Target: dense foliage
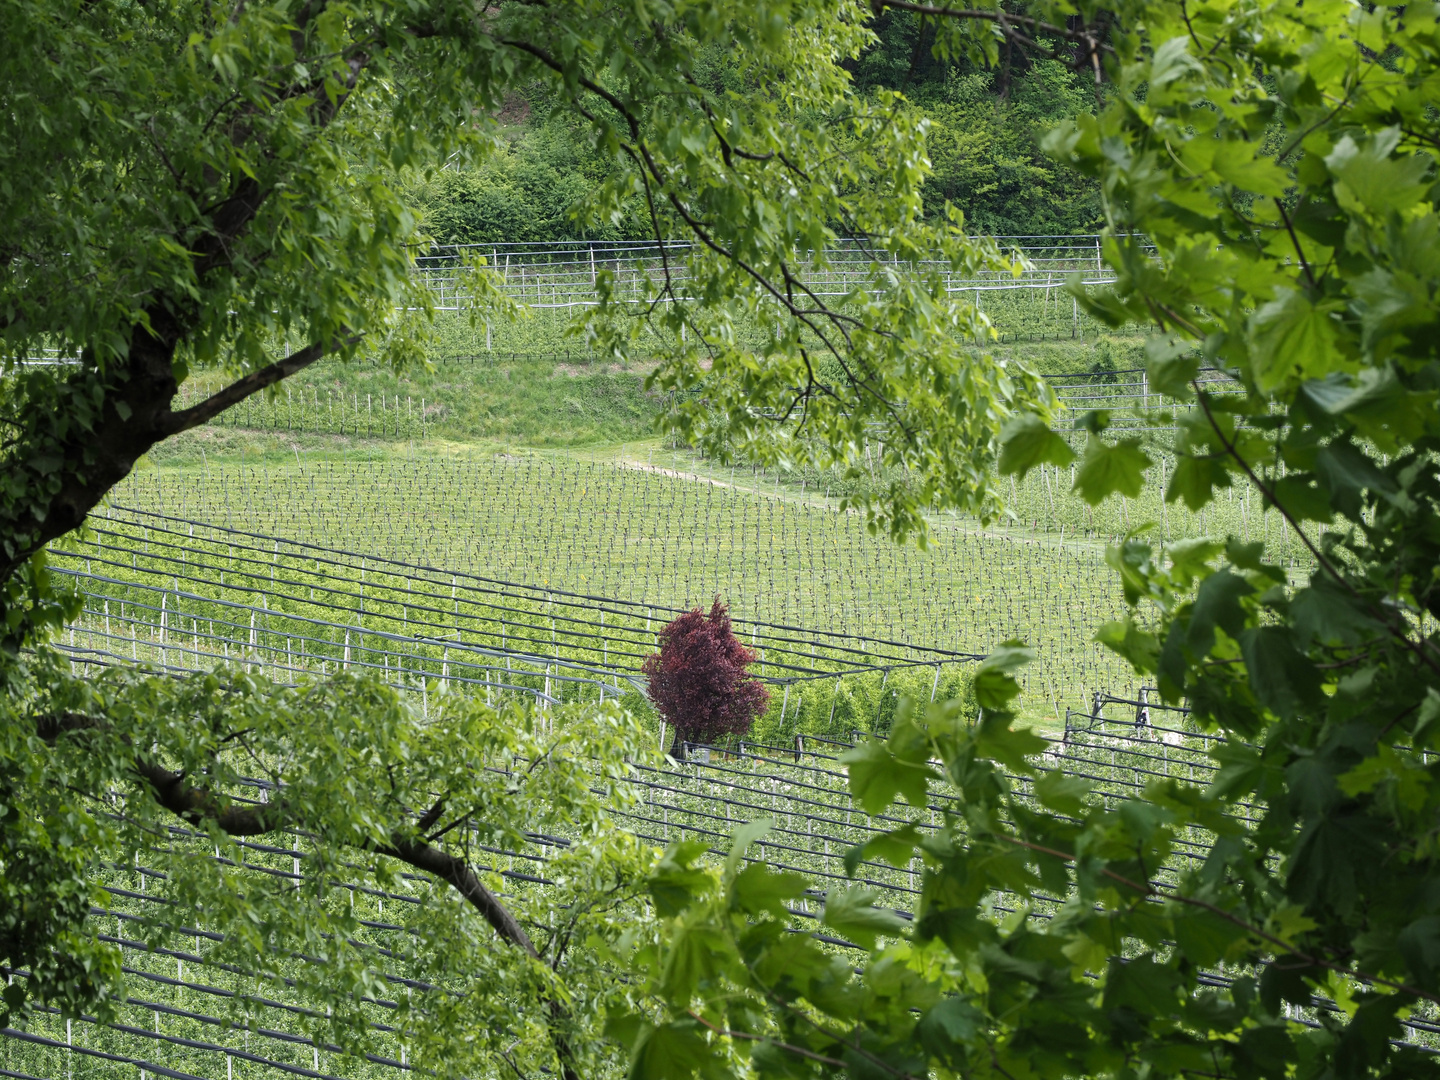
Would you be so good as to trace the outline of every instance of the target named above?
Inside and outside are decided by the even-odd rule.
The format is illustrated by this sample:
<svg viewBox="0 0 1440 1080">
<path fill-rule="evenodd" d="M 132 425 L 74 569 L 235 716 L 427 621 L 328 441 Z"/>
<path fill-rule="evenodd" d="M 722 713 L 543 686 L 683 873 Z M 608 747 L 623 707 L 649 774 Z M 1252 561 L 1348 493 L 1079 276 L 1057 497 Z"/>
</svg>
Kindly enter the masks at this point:
<svg viewBox="0 0 1440 1080">
<path fill-rule="evenodd" d="M 991 60 L 935 52 L 937 20 L 909 11 L 883 10 L 875 22 L 877 40 L 853 68 L 857 90 L 892 89 L 905 93 L 927 120 L 926 149 L 934 170 L 922 189 L 928 214 L 943 214 L 947 200 L 964 211 L 969 228 L 985 233 L 1050 235 L 1097 232 L 1103 223 L 1098 183 L 1064 163 L 1044 154 L 1040 142 L 1047 130 L 1075 115 L 1095 112 L 1098 97 L 1095 82 L 1071 63 L 1071 50 L 1058 37 L 1039 50 L 1027 49 L 1007 37 Z M 1010 4 L 1008 10 L 1025 12 L 1026 4 Z"/>
<path fill-rule="evenodd" d="M 682 757 L 684 741 L 711 743 L 730 736 L 743 736 L 767 707 L 770 695 L 765 685 L 745 671 L 757 655 L 735 636 L 727 609 L 717 595 L 707 616 L 697 607 L 668 623 L 659 632 L 660 651 L 647 657 L 642 668 L 648 680 L 647 694 L 662 718 L 675 730 L 675 749 Z"/>
<path fill-rule="evenodd" d="M 863 890 L 829 890 L 824 922 L 872 952 L 858 966 L 783 928 L 806 880 L 738 861 L 764 824 L 738 833 L 735 858 L 717 873 L 700 867 L 691 848 L 676 848 L 652 883 L 668 920 L 637 960 L 669 1011 L 631 1023 L 637 1075 L 1067 1076 L 1434 1077 L 1438 1066 L 1401 1022 L 1440 1015 L 1440 872 L 1435 841 L 1440 664 L 1436 568 L 1440 563 L 1440 196 L 1434 156 L 1440 145 L 1440 11 L 1433 3 L 1381 8 L 1333 0 L 1161 3 L 1139 1 L 1081 18 L 1059 6 L 1027 15 L 939 10 L 938 51 L 994 56 L 997 24 L 1021 37 L 1063 28 L 1111 84 L 1107 107 L 1048 136 L 1049 152 L 1100 180 L 1118 286 L 1083 300 L 1109 322 L 1149 326 L 1148 381 L 1173 407 L 1151 425 L 1176 429 L 1165 498 L 1198 510 L 1229 485 L 1246 485 L 1278 512 L 1310 558 L 1293 578 L 1260 543 L 1228 536 L 1161 544 L 1142 526 L 1109 552 L 1133 614 L 1098 633 L 1218 742 L 1216 780 L 1203 788 L 1161 773 L 1119 805 L 1087 798 L 1084 779 L 1042 769 L 1043 740 L 1013 726 L 1014 670 L 1028 658 L 1018 643 L 996 653 L 975 679 L 982 719 L 970 726 L 944 705 L 898 720 L 887 744 L 867 743 L 848 754 L 851 790 L 884 830 L 851 857 L 925 866 L 913 924 L 872 906 Z M 1159 447 L 1141 431 L 1112 432 L 1105 412 L 1084 415 L 1079 458 L 1044 415 L 1019 412 L 1009 420 L 999 468 L 1019 476 L 1040 465 L 1076 465 L 1076 490 L 1092 503 L 1154 483 Z M 933 477 L 925 429 L 908 438 L 895 422 L 895 458 Z M 1231 375 L 1225 394 L 1195 379 L 1202 363 Z"/>
<path fill-rule="evenodd" d="M 1056 234 L 1096 232 L 1103 222 L 1097 182 L 1043 153 L 1039 142 L 1045 131 L 1078 112 L 1095 111 L 1094 82 L 1060 58 L 1008 47 L 994 64 L 934 54 L 935 22 L 912 12 L 886 10 L 873 21 L 874 38 L 847 67 L 857 93 L 901 92 L 926 120 L 925 145 L 932 168 L 921 189 L 926 216 L 943 220 L 948 202 L 963 210 L 970 229 L 990 234 Z M 546 84 L 519 85 L 500 114 L 503 135 L 492 152 L 471 168 L 452 166 L 409 191 L 424 216 L 423 227 L 438 243 L 500 244 L 519 241 L 647 239 L 652 233 L 643 198 L 624 200 L 612 221 L 594 221 L 575 211 L 610 168 L 609 157 L 573 119 Z M 744 91 L 744 69 L 724 48 L 709 48 L 698 53 L 695 80 L 721 91 Z"/>
</svg>

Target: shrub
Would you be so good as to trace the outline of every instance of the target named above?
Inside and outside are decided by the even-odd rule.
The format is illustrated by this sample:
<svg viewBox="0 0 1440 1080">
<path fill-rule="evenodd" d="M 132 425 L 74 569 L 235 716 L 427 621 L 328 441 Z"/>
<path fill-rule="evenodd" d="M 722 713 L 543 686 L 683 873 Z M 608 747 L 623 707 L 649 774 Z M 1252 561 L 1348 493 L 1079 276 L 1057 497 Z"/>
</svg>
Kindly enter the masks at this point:
<svg viewBox="0 0 1440 1080">
<path fill-rule="evenodd" d="M 872 671 L 832 680 L 816 680 L 795 685 L 781 721 L 781 695 L 774 695 L 765 714 L 758 719 L 750 735 L 758 742 L 772 744 L 789 744 L 795 735 L 814 735 L 845 741 L 853 739 L 857 731 L 883 737 L 889 734 L 897 705 L 903 696 L 914 700 L 922 713 L 932 701 L 961 700 L 963 714 L 973 720 L 977 714 L 972 685 L 973 672 L 964 666 L 946 666 L 937 682 L 933 667 L 902 668 L 890 672 Z"/>
<path fill-rule="evenodd" d="M 681 756 L 684 742 L 713 742 L 727 735 L 744 735 L 769 703 L 769 692 L 762 683 L 746 674 L 746 668 L 756 657 L 733 633 L 727 607 L 716 597 L 707 617 L 698 607 L 672 621 L 660 631 L 660 651 L 646 658 L 643 669 L 649 681 L 648 695 L 663 719 L 676 730 L 672 753 Z"/>
</svg>

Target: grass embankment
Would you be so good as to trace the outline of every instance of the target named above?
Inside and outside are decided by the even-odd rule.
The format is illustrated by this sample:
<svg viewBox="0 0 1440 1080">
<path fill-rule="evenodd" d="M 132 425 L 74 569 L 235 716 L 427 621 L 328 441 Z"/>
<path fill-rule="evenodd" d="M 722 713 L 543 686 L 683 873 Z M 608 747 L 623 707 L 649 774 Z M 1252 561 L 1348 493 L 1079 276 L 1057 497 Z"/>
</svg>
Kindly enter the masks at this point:
<svg viewBox="0 0 1440 1080">
<path fill-rule="evenodd" d="M 253 457 L 291 444 L 314 451 L 350 452 L 374 443 L 418 440 L 520 447 L 571 448 L 644 441 L 655 437 L 655 422 L 665 402 L 643 388 L 648 366 L 623 367 L 590 359 L 564 338 L 542 353 L 549 340 L 530 342 L 528 350 L 493 350 L 475 349 L 465 320 L 447 317 L 440 322 L 441 337 L 428 369 L 414 368 L 400 372 L 368 360 L 345 364 L 324 361 L 290 379 L 272 395 L 255 398 L 228 412 L 221 422 L 165 446 L 156 456 L 172 460 L 209 455 Z M 1047 374 L 1132 366 L 1133 341 L 1102 339 L 1092 341 L 1029 342 L 999 347 L 1004 354 L 1020 358 Z M 219 377 L 207 376 L 188 383 L 182 398 L 190 403 L 218 387 Z M 277 433 L 279 442 L 255 437 L 257 432 Z"/>
</svg>

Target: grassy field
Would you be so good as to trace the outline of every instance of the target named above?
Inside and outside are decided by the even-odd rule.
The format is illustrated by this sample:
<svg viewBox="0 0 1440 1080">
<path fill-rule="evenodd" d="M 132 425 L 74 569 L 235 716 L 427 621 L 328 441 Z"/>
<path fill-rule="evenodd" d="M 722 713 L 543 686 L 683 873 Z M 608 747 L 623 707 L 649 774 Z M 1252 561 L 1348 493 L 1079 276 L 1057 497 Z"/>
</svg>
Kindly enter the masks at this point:
<svg viewBox="0 0 1440 1080">
<path fill-rule="evenodd" d="M 436 439 L 534 447 L 574 447 L 649 439 L 664 401 L 644 390 L 643 380 L 651 365 L 642 362 L 628 367 L 591 358 L 574 338 L 564 335 L 561 316 L 543 313 L 512 327 L 518 336 L 486 350 L 483 330 L 476 331 L 463 316 L 442 312 L 436 323 L 437 342 L 429 354 L 430 370 L 415 368 L 399 373 L 368 358 L 347 365 L 323 362 L 289 379 L 269 395 L 257 396 L 226 413 L 209 431 L 266 430 L 297 438 L 307 435 L 335 435 L 354 440 Z M 1023 359 L 1043 373 L 1054 374 L 1132 367 L 1139 363 L 1136 340 L 1092 336 L 1073 340 L 1067 336 L 1002 345 L 1006 354 Z M 192 403 L 220 386 L 220 377 L 212 374 L 191 379 L 182 390 L 181 402 Z"/>
</svg>

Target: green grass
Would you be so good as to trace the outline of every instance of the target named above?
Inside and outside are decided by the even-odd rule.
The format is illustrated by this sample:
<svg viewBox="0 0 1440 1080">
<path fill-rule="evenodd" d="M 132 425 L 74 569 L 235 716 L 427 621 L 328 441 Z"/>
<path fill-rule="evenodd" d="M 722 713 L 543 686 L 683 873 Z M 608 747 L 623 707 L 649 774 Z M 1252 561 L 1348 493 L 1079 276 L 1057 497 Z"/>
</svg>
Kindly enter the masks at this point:
<svg viewBox="0 0 1440 1080">
<path fill-rule="evenodd" d="M 163 456 L 199 456 L 200 450 L 225 453 L 239 432 L 269 431 L 306 446 L 307 436 L 332 435 L 347 442 L 439 440 L 533 447 L 578 447 L 652 439 L 664 401 L 643 388 L 647 364 L 627 368 L 590 359 L 572 340 L 560 337 L 554 345 L 527 343 L 524 350 L 483 349 L 466 352 L 468 327 L 462 318 L 441 315 L 441 342 L 432 354 L 430 370 L 414 368 L 401 372 L 367 359 L 347 364 L 325 361 L 287 380 L 271 394 L 257 396 L 230 410 L 202 433 L 177 440 L 156 452 Z M 1107 338 L 1034 342 L 1000 345 L 1004 353 L 1024 360 L 1046 375 L 1138 365 L 1134 340 Z M 182 390 L 181 403 L 190 405 L 219 387 L 218 375 L 193 378 Z"/>
</svg>

